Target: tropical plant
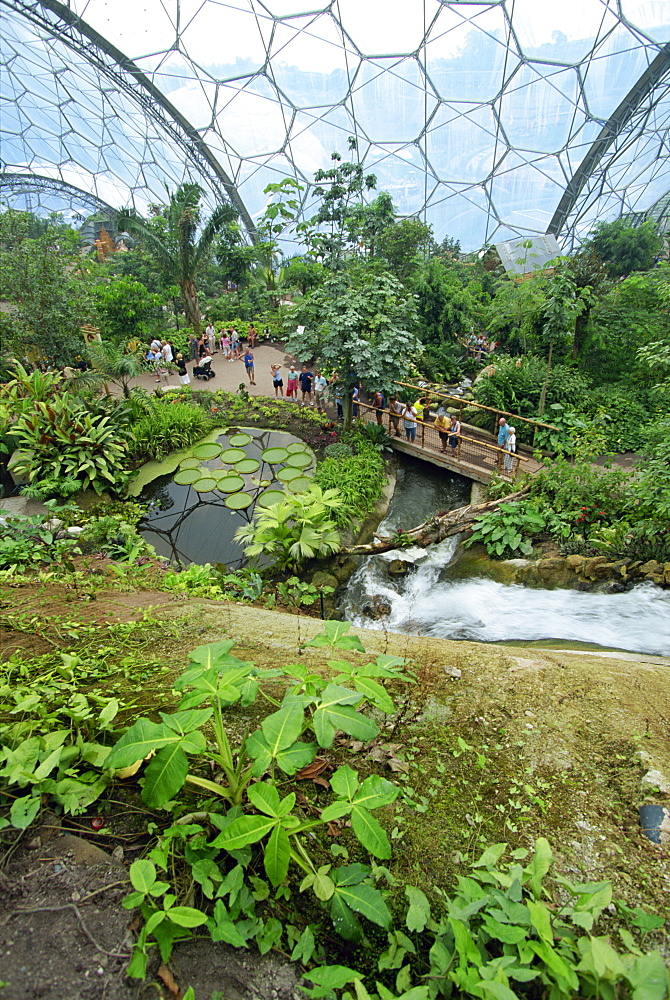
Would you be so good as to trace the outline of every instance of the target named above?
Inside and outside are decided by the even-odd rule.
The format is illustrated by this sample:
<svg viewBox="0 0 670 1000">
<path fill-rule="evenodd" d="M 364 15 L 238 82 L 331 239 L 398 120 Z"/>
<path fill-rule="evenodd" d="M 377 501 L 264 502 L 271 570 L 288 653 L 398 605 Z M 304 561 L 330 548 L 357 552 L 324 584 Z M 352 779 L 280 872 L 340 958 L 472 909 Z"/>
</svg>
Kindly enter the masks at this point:
<svg viewBox="0 0 670 1000">
<path fill-rule="evenodd" d="M 198 238 L 201 221 L 200 202 L 203 190 L 196 184 L 186 183 L 169 195 L 169 203 L 162 207 L 163 214 L 152 221 L 152 225 L 147 224 L 134 211 L 124 210 L 117 214 L 117 226 L 141 238 L 155 254 L 167 280 L 178 285 L 182 296 L 188 325 L 199 335 L 201 328 L 201 317 L 196 278 L 209 261 L 214 249 L 214 242 L 218 233 L 237 218 L 237 213 L 231 205 L 223 204 L 218 206 L 204 225 Z"/>
<path fill-rule="evenodd" d="M 489 554 L 498 558 L 507 558 L 522 553 L 528 556 L 532 551 L 532 543 L 530 538 L 544 530 L 546 523 L 545 515 L 535 507 L 514 502 L 510 502 L 500 505 L 498 509 L 479 516 L 476 521 L 471 536 L 465 544 L 468 547 L 478 542 L 482 543 Z"/>
<path fill-rule="evenodd" d="M 106 341 L 95 341 L 88 345 L 86 349 L 93 368 L 93 372 L 85 372 L 78 376 L 76 380 L 85 384 L 102 382 L 108 395 L 110 395 L 108 385 L 114 385 L 120 387 L 125 398 L 130 396 L 131 382 L 141 374 L 144 366 L 139 352 L 129 352 L 118 346 Z"/>
<path fill-rule="evenodd" d="M 385 483 L 385 463 L 380 449 L 375 443 L 366 441 L 359 444 L 355 454 L 328 457 L 319 463 L 315 475 L 315 482 L 325 490 L 336 490 L 342 504 L 334 513 L 334 519 L 341 528 L 351 525 L 352 520 L 364 516 L 370 512 L 380 497 Z"/>
<path fill-rule="evenodd" d="M 649 221 L 637 227 L 628 219 L 621 217 L 613 221 L 597 223 L 585 242 L 585 248 L 594 250 L 602 259 L 613 277 L 628 276 L 631 272 L 649 270 L 653 265 L 656 256 L 662 248 L 663 240 L 657 233 L 653 222 Z"/>
<path fill-rule="evenodd" d="M 11 465 L 14 471 L 26 475 L 30 484 L 46 480 L 77 479 L 83 489 L 91 487 L 98 493 L 110 488 L 119 491 L 127 484 L 130 473 L 124 468 L 128 450 L 127 437 L 113 409 L 109 412 L 90 410 L 81 399 L 65 393 L 49 402 L 35 402 L 31 410 L 22 415 L 11 430 L 21 448 Z"/>
<path fill-rule="evenodd" d="M 118 345 L 126 344 L 136 338 L 143 340 L 156 331 L 164 328 L 165 322 L 163 311 L 164 297 L 150 292 L 140 281 L 130 277 L 114 276 L 109 280 L 95 286 L 92 291 L 94 308 L 96 312 L 96 321 L 99 325 L 103 336 L 110 338 Z"/>
<path fill-rule="evenodd" d="M 244 546 L 246 558 L 267 557 L 280 569 L 297 566 L 306 559 L 328 555 L 340 547 L 340 536 L 332 516 L 343 505 L 337 489 L 323 489 L 314 482 L 305 492 L 288 495 L 286 499 L 268 507 L 256 506 L 252 522 L 237 529 L 233 538 Z"/>
<path fill-rule="evenodd" d="M 202 408 L 175 398 L 156 400 L 139 418 L 132 426 L 129 448 L 131 454 L 138 458 L 152 458 L 160 461 L 172 451 L 189 446 L 204 437 L 212 428 L 214 421 Z"/>
<path fill-rule="evenodd" d="M 53 521 L 63 510 L 51 502 L 47 502 L 48 513 L 28 516 L 12 514 L 5 510 L 0 510 L 2 521 L 2 531 L 0 535 L 0 569 L 35 567 L 45 563 L 61 563 L 79 553 L 78 542 L 73 536 L 58 537 L 58 531 Z"/>
</svg>

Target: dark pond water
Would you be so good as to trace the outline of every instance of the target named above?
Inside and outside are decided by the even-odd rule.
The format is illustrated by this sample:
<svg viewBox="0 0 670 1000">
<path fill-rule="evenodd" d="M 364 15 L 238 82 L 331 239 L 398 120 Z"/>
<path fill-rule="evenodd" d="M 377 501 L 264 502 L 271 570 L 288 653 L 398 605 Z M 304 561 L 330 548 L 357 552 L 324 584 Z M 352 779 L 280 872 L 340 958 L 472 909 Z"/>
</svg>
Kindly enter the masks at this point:
<svg viewBox="0 0 670 1000">
<path fill-rule="evenodd" d="M 235 570 L 245 564 L 242 546 L 233 541 L 234 530 L 252 519 L 254 505 L 238 511 L 229 509 L 225 504 L 226 495 L 217 491 L 198 493 L 189 485 L 175 484 L 174 473 L 158 478 L 146 486 L 138 497 L 139 501 L 149 504 L 148 512 L 138 526 L 139 531 L 155 548 L 157 553 L 183 566 L 192 563 L 222 563 Z M 253 440 L 243 448 L 248 457 L 260 461 L 260 468 L 252 474 L 244 475 L 244 490 L 255 497 L 264 490 L 252 480 L 273 480 L 278 467 L 267 464 L 261 457 L 262 452 L 268 447 L 282 447 L 301 442 L 294 436 L 287 433 L 250 428 L 244 430 Z M 213 470 L 222 468 L 220 458 L 201 462 L 202 467 Z M 229 447 L 228 436 L 224 434 L 216 440 L 225 448 Z M 273 481 L 272 489 L 281 489 L 283 484 Z"/>
</svg>

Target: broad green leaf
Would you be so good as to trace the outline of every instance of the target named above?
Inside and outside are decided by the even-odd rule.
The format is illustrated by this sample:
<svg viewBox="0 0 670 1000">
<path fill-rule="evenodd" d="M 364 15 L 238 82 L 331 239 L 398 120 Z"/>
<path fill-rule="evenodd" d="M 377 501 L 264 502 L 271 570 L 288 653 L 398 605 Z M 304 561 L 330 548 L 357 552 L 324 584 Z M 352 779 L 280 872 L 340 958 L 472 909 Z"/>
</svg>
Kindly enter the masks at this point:
<svg viewBox="0 0 670 1000">
<path fill-rule="evenodd" d="M 179 926 L 189 928 L 200 926 L 206 923 L 208 918 L 206 914 L 197 909 L 185 906 L 176 906 L 171 908 L 166 911 L 168 919 Z"/>
<path fill-rule="evenodd" d="M 213 847 L 220 847 L 230 851 L 235 851 L 249 844 L 256 843 L 272 830 L 277 821 L 271 817 L 251 816 L 244 815 L 236 819 L 220 833 L 212 843 Z"/>
<path fill-rule="evenodd" d="M 511 990 L 508 986 L 500 982 L 482 980 L 476 984 L 476 987 L 497 1000 L 519 1000 L 518 995 Z"/>
<path fill-rule="evenodd" d="M 276 888 L 285 880 L 288 870 L 290 858 L 290 847 L 288 835 L 282 826 L 276 826 L 272 832 L 265 849 L 264 858 L 264 865 L 266 873 L 272 884 Z"/>
<path fill-rule="evenodd" d="M 315 949 L 315 940 L 310 924 L 304 930 L 293 949 L 291 956 L 291 961 L 300 961 L 304 966 L 312 959 Z"/>
<path fill-rule="evenodd" d="M 261 731 L 258 730 L 248 736 L 245 742 L 245 747 L 246 751 L 255 761 L 252 771 L 254 776 L 259 777 L 269 768 L 272 762 L 272 755 L 268 745 Z"/>
<path fill-rule="evenodd" d="M 35 782 L 38 782 L 49 775 L 54 768 L 58 765 L 60 759 L 63 754 L 64 746 L 59 746 L 54 750 L 39 764 L 34 773 Z M 105 749 L 105 758 L 109 750 Z"/>
<path fill-rule="evenodd" d="M 130 881 L 134 889 L 145 894 L 147 894 L 156 881 L 156 867 L 149 859 L 138 859 L 131 864 L 129 872 Z"/>
<path fill-rule="evenodd" d="M 260 928 L 256 935 L 256 944 L 261 955 L 265 954 L 278 944 L 281 939 L 283 932 L 283 924 L 276 918 L 269 918 L 264 925 L 260 923 Z"/>
<path fill-rule="evenodd" d="M 406 926 L 411 931 L 423 931 L 430 917 L 431 912 L 429 901 L 423 892 L 419 889 L 410 885 L 405 885 L 405 893 L 409 902 L 409 907 L 406 919 Z"/>
<path fill-rule="evenodd" d="M 317 968 L 304 974 L 303 978 L 307 979 L 320 986 L 324 986 L 334 989 L 339 989 L 350 983 L 363 978 L 363 974 L 350 968 L 338 965 L 330 965 Z"/>
<path fill-rule="evenodd" d="M 478 860 L 471 865 L 472 868 L 490 868 L 496 865 L 500 858 L 504 853 L 508 845 L 505 843 L 496 843 L 486 848 Z"/>
<path fill-rule="evenodd" d="M 551 848 L 546 838 L 538 838 L 535 843 L 535 848 L 533 857 L 526 870 L 531 874 L 530 885 L 533 893 L 536 899 L 540 897 L 542 885 L 542 880 L 549 870 L 553 859 Z"/>
<path fill-rule="evenodd" d="M 220 640 L 220 641 L 200 646 L 191 651 L 189 655 L 190 662 L 204 666 L 206 669 L 217 665 L 222 662 L 227 663 L 226 657 L 234 645 L 234 640 Z"/>
<path fill-rule="evenodd" d="M 378 734 L 379 728 L 375 723 L 351 707 L 342 705 L 335 705 L 328 709 L 318 709 L 313 716 L 312 722 L 317 741 L 322 748 L 327 748 L 331 746 L 337 731 L 341 730 L 356 739 L 368 742 Z"/>
<path fill-rule="evenodd" d="M 302 731 L 304 720 L 304 714 L 302 709 L 297 703 L 282 707 L 279 711 L 266 717 L 260 725 L 271 754 L 274 758 L 283 749 L 287 748 L 296 742 Z"/>
<path fill-rule="evenodd" d="M 379 890 L 364 884 L 359 884 L 352 886 L 336 886 L 335 895 L 344 902 L 353 910 L 360 913 L 374 923 L 387 929 L 391 922 L 391 915 Z"/>
<path fill-rule="evenodd" d="M 98 721 L 101 728 L 106 728 L 114 719 L 118 713 L 120 707 L 118 699 L 112 698 L 107 703 L 100 713 Z"/>
<path fill-rule="evenodd" d="M 357 635 L 348 635 L 351 625 L 347 622 L 328 621 L 324 623 L 324 631 L 308 642 L 306 646 L 320 647 L 329 646 L 340 649 L 353 649 L 364 652 L 364 647 Z"/>
<path fill-rule="evenodd" d="M 325 808 L 321 813 L 321 820 L 326 823 L 336 820 L 347 814 L 351 811 L 351 803 L 342 800 L 338 800 Z"/>
<path fill-rule="evenodd" d="M 354 686 L 356 690 L 364 694 L 368 700 L 380 710 L 388 714 L 394 713 L 396 709 L 393 700 L 382 685 L 368 677 L 358 676 L 353 679 Z"/>
<path fill-rule="evenodd" d="M 22 830 L 27 829 L 35 818 L 40 808 L 40 796 L 24 796 L 14 800 L 10 810 L 10 822 L 14 828 Z"/>
<path fill-rule="evenodd" d="M 338 868 L 334 873 L 336 881 L 338 885 L 356 885 L 362 882 L 371 874 L 371 867 L 357 862 Z"/>
<path fill-rule="evenodd" d="M 668 974 L 664 960 L 659 951 L 654 951 L 647 954 L 637 957 L 628 972 L 628 978 L 633 988 L 632 1000 L 662 1000 L 670 991 L 670 985 L 668 981 Z"/>
<path fill-rule="evenodd" d="M 179 741 L 180 737 L 165 725 L 155 723 L 146 718 L 140 718 L 127 731 L 112 749 L 105 762 L 105 768 L 122 768 L 143 759 L 152 751 Z"/>
<path fill-rule="evenodd" d="M 160 716 L 162 720 L 168 728 L 181 735 L 188 733 L 201 727 L 208 721 L 212 714 L 212 709 L 193 710 L 179 711 L 171 715 L 160 712 Z"/>
<path fill-rule="evenodd" d="M 292 775 L 305 766 L 313 761 L 317 751 L 317 745 L 313 742 L 305 743 L 301 742 L 297 742 L 288 747 L 280 751 L 276 757 L 277 764 L 284 773 L 288 775 Z"/>
<path fill-rule="evenodd" d="M 328 709 L 333 706 L 338 705 L 357 705 L 364 699 L 362 694 L 340 685 L 330 682 L 324 689 L 317 707 L 320 709 Z"/>
<path fill-rule="evenodd" d="M 332 775 L 330 779 L 330 784 L 333 791 L 338 795 L 351 801 L 359 788 L 359 780 L 357 772 L 346 764 L 338 768 Z"/>
<path fill-rule="evenodd" d="M 527 946 L 545 962 L 547 967 L 560 979 L 563 979 L 572 991 L 577 991 L 579 987 L 579 982 L 577 977 L 571 966 L 566 963 L 550 944 L 544 941 L 537 942 L 533 941 L 529 941 Z"/>
<path fill-rule="evenodd" d="M 152 808 L 160 808 L 174 797 L 183 785 L 188 773 L 188 760 L 180 745 L 174 744 L 162 748 L 151 760 L 145 770 L 145 782 L 142 793 L 143 800 Z"/>
<path fill-rule="evenodd" d="M 373 809 L 390 804 L 398 797 L 400 789 L 390 781 L 376 774 L 372 774 L 365 779 L 354 798 L 354 803 L 367 809 Z"/>
<path fill-rule="evenodd" d="M 165 910 L 158 910 L 150 916 L 144 928 L 146 932 L 148 937 L 153 931 L 167 916 Z"/>
<path fill-rule="evenodd" d="M 364 808 L 354 804 L 352 808 L 351 819 L 353 830 L 363 847 L 376 857 L 384 860 L 391 859 L 391 848 L 387 835 L 375 817 Z"/>
<path fill-rule="evenodd" d="M 553 942 L 553 935 L 550 912 L 544 903 L 531 900 L 527 900 L 527 905 L 531 918 L 532 925 L 537 931 L 541 939 L 551 945 Z"/>
<path fill-rule="evenodd" d="M 279 816 L 280 802 L 278 791 L 274 785 L 260 782 L 249 786 L 247 792 L 248 798 L 259 811 L 269 816 L 276 818 Z"/>
<path fill-rule="evenodd" d="M 342 897 L 335 893 L 332 898 L 330 909 L 330 916 L 336 931 L 344 939 L 350 941 L 358 941 L 362 936 L 362 928 L 352 909 L 348 906 L 346 901 Z"/>
</svg>

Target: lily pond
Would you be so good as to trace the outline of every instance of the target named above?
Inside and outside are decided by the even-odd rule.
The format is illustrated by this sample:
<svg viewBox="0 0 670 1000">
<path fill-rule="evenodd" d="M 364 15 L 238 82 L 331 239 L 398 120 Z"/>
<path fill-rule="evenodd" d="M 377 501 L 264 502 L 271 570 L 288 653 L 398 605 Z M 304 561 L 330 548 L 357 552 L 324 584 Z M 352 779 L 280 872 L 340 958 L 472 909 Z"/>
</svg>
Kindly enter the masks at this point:
<svg viewBox="0 0 670 1000">
<path fill-rule="evenodd" d="M 222 434 L 214 441 L 197 444 L 181 459 L 177 470 L 154 479 L 144 487 L 138 499 L 148 504 L 148 511 L 137 528 L 160 554 L 183 566 L 192 563 L 222 563 L 233 570 L 245 564 L 242 547 L 233 539 L 236 529 L 251 520 L 256 504 L 267 506 L 284 499 L 286 493 L 302 492 L 309 487 L 316 463 L 314 454 L 304 442 L 287 433 L 249 428 Z"/>
</svg>

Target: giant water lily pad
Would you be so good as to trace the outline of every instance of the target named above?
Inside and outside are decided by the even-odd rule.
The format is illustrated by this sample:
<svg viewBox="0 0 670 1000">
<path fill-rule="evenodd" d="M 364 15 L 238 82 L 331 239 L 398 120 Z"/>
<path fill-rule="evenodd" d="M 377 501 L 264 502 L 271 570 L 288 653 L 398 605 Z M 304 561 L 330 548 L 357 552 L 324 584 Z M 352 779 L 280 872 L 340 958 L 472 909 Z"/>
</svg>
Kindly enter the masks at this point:
<svg viewBox="0 0 670 1000">
<path fill-rule="evenodd" d="M 280 490 L 267 490 L 259 496 L 257 500 L 257 504 L 268 507 L 273 505 L 286 499 L 286 494 Z"/>
<path fill-rule="evenodd" d="M 306 491 L 312 483 L 311 477 L 302 476 L 292 480 L 286 484 L 286 489 L 292 493 L 298 493 Z"/>
<path fill-rule="evenodd" d="M 199 468 L 186 468 L 188 469 L 183 469 L 177 472 L 174 477 L 174 482 L 178 485 L 190 485 L 201 479 L 201 473 Z"/>
<path fill-rule="evenodd" d="M 230 473 L 218 479 L 218 491 L 226 493 L 233 493 L 242 489 L 245 485 L 244 480 L 241 476 Z"/>
<path fill-rule="evenodd" d="M 233 434 L 229 439 L 229 443 L 231 447 L 242 448 L 249 444 L 252 440 L 252 436 L 246 433 Z"/>
<path fill-rule="evenodd" d="M 224 501 L 225 506 L 233 510 L 241 510 L 250 506 L 253 502 L 253 497 L 249 494 L 245 492 L 238 492 L 228 496 Z"/>
<path fill-rule="evenodd" d="M 192 450 L 193 457 L 194 456 L 202 461 L 206 461 L 218 457 L 221 453 L 221 445 L 211 442 L 213 443 L 205 443 L 195 446 Z"/>
<path fill-rule="evenodd" d="M 200 478 L 192 484 L 194 489 L 199 493 L 211 492 L 219 487 L 216 479 L 210 476 L 206 476 Z"/>
<path fill-rule="evenodd" d="M 278 464 L 286 461 L 289 453 L 287 449 L 282 447 L 271 447 L 264 450 L 261 456 L 263 460 L 269 464 Z"/>
<path fill-rule="evenodd" d="M 231 448 L 224 450 L 221 454 L 221 461 L 227 464 L 233 464 L 246 458 L 246 452 L 241 448 Z"/>
<path fill-rule="evenodd" d="M 195 457 L 190 457 L 183 459 L 180 463 L 180 469 L 194 469 L 198 468 L 200 464 L 200 460 Z"/>
<path fill-rule="evenodd" d="M 223 478 L 230 476 L 230 470 L 226 469 L 216 469 L 214 470 L 207 470 L 204 474 L 210 475 L 211 477 L 216 479 L 217 481 Z"/>
<path fill-rule="evenodd" d="M 306 451 L 307 447 L 304 442 L 293 442 L 287 446 L 286 450 L 290 453 L 294 453 Z"/>
<path fill-rule="evenodd" d="M 287 466 L 277 470 L 276 478 L 282 482 L 286 483 L 298 477 L 302 476 L 302 470 Z"/>
<path fill-rule="evenodd" d="M 297 452 L 289 455 L 286 460 L 286 466 L 302 469 L 312 464 L 312 456 L 305 452 Z"/>
<path fill-rule="evenodd" d="M 257 471 L 260 466 L 260 461 L 252 458 L 246 458 L 246 459 L 236 462 L 234 467 L 237 472 L 244 475 L 246 474 L 250 474 Z"/>
</svg>

